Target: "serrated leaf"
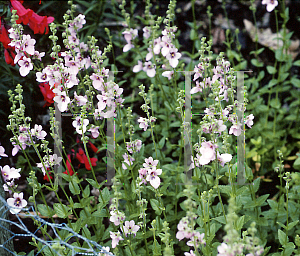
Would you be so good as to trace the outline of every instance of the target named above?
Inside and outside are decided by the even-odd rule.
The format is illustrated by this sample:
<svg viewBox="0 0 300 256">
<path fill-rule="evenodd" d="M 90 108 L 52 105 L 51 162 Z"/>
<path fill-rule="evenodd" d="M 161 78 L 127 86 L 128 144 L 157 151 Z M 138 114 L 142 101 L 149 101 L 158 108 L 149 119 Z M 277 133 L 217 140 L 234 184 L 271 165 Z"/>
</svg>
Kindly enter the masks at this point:
<svg viewBox="0 0 300 256">
<path fill-rule="evenodd" d="M 90 189 L 89 185 L 87 185 L 82 194 L 83 198 L 86 198 L 90 196 Z"/>
<path fill-rule="evenodd" d="M 54 210 L 56 214 L 59 218 L 64 218 L 69 217 L 67 216 L 71 214 L 71 209 L 69 209 L 69 207 L 65 205 L 58 203 L 53 204 Z"/>
<path fill-rule="evenodd" d="M 48 206 L 47 208 L 47 206 L 42 204 L 38 204 L 37 206 L 38 210 L 41 214 L 42 215 L 46 217 L 52 217 L 54 215 L 54 211 Z"/>
<path fill-rule="evenodd" d="M 69 188 L 71 192 L 73 195 L 77 195 L 80 194 L 80 189 L 77 183 L 75 183 L 72 179 L 71 182 L 69 184 Z"/>
</svg>

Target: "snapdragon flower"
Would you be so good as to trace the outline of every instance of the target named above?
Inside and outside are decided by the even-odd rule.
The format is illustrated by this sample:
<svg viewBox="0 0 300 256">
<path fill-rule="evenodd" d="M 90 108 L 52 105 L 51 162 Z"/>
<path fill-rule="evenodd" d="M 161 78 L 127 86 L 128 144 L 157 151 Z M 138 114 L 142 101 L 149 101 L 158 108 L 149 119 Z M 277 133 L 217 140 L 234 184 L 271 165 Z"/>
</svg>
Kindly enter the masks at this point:
<svg viewBox="0 0 300 256">
<path fill-rule="evenodd" d="M 276 6 L 278 5 L 278 1 L 276 0 L 262 0 L 262 4 L 264 5 L 268 5 L 267 6 L 266 8 L 268 12 L 269 12 L 273 11 Z"/>
<path fill-rule="evenodd" d="M 110 236 L 112 240 L 112 248 L 114 248 L 118 245 L 119 241 L 124 240 L 121 236 L 120 232 L 118 231 L 119 232 L 114 232 L 110 231 Z"/>
<path fill-rule="evenodd" d="M 3 167 L 0 166 L 1 172 L 4 182 L 6 182 L 13 179 L 17 179 L 21 177 L 20 173 L 21 169 L 21 168 L 16 169 L 13 167 L 10 168 L 8 165 L 6 165 Z"/>
</svg>

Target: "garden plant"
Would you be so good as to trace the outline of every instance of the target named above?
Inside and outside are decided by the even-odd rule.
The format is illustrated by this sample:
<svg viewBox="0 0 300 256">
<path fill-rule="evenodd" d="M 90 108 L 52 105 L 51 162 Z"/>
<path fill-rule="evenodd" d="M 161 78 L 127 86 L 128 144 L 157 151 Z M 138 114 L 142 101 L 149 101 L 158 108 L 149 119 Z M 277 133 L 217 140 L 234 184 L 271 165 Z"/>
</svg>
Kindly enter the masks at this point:
<svg viewBox="0 0 300 256">
<path fill-rule="evenodd" d="M 300 255 L 300 152 L 299 110 L 300 98 L 299 45 L 300 1 L 270 0 L 229 1 L 223 0 L 160 1 L 142 0 L 136 1 L 114 0 L 32 1 L 10 0 L 1 2 L 0 39 L 1 43 L 0 116 L 1 144 L 0 148 L 1 190 L 5 190 L 7 213 L 6 217 L 15 223 L 22 217 L 35 236 L 12 238 L 13 244 L 3 242 L 3 255 L 108 255 L 221 256 Z M 96 246 L 91 250 L 89 241 Z M 21 249 L 17 243 L 24 243 Z"/>
</svg>

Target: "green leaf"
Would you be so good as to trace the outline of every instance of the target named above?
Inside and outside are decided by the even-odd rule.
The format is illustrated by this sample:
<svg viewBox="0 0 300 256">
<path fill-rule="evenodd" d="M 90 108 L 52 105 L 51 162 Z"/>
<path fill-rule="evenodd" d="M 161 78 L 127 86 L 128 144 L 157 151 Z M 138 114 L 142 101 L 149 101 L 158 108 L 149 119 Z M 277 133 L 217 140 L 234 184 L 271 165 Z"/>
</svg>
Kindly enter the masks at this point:
<svg viewBox="0 0 300 256">
<path fill-rule="evenodd" d="M 283 231 L 279 229 L 278 231 L 278 235 L 279 241 L 282 246 L 286 244 L 287 244 L 288 241 L 286 241 L 286 235 Z"/>
<path fill-rule="evenodd" d="M 106 186 L 101 192 L 100 190 L 99 202 L 103 203 L 105 205 L 109 202 L 110 198 L 110 192 Z M 104 201 L 104 203 L 102 200 L 101 195 L 101 193 Z"/>
<path fill-rule="evenodd" d="M 47 208 L 47 206 L 42 204 L 38 204 L 37 206 L 38 210 L 41 214 L 42 215 L 46 217 L 52 217 L 54 215 L 54 211 L 48 206 Z"/>
<path fill-rule="evenodd" d="M 162 138 L 161 138 L 158 144 L 159 144 L 159 148 L 162 149 L 165 143 L 165 139 L 167 138 L 164 137 Z"/>
<path fill-rule="evenodd" d="M 239 218 L 236 222 L 236 229 L 237 231 L 241 230 L 244 224 L 245 215 L 244 217 L 244 215 L 240 217 Z"/>
<path fill-rule="evenodd" d="M 278 84 L 278 81 L 276 79 L 272 79 L 272 81 L 271 79 L 267 87 L 268 88 L 274 87 L 273 86 Z"/>
<path fill-rule="evenodd" d="M 190 40 L 192 40 L 193 41 L 198 39 L 198 36 L 195 30 L 193 29 L 191 29 L 190 34 Z"/>
<path fill-rule="evenodd" d="M 101 188 L 100 187 L 98 183 L 99 182 L 97 182 L 92 179 L 86 178 L 86 180 L 91 184 L 89 185 L 93 185 L 91 186 L 97 189 Z"/>
<path fill-rule="evenodd" d="M 300 79 L 296 78 L 297 77 L 292 77 L 290 81 L 292 85 L 293 85 L 298 88 L 300 88 Z"/>
<path fill-rule="evenodd" d="M 269 74 L 275 74 L 277 71 L 275 67 L 271 66 L 267 66 L 267 70 Z"/>
<path fill-rule="evenodd" d="M 290 230 L 296 225 L 298 224 L 299 220 L 297 220 L 293 222 L 288 224 L 287 230 L 289 231 Z"/>
<path fill-rule="evenodd" d="M 281 107 L 281 104 L 279 100 L 277 99 L 272 99 L 270 102 L 270 104 L 273 108 L 278 109 Z"/>
<path fill-rule="evenodd" d="M 69 188 L 70 190 L 73 195 L 77 195 L 80 194 L 80 189 L 77 183 L 76 183 L 72 180 L 69 184 Z"/>
<path fill-rule="evenodd" d="M 89 185 L 87 185 L 82 194 L 83 198 L 86 198 L 90 196 L 90 189 Z"/>
<path fill-rule="evenodd" d="M 282 61 L 281 62 L 285 60 L 285 56 L 282 49 L 280 48 L 276 50 L 275 53 L 275 57 L 278 61 Z"/>
<path fill-rule="evenodd" d="M 161 215 L 161 211 L 162 212 L 159 206 L 159 204 L 158 200 L 154 199 L 150 199 L 150 203 L 153 210 L 154 210 L 157 215 Z"/>
<path fill-rule="evenodd" d="M 259 67 L 263 67 L 264 64 L 261 62 L 260 62 L 256 59 L 251 59 L 251 64 L 254 66 Z"/>
<path fill-rule="evenodd" d="M 54 210 L 56 214 L 59 218 L 64 218 L 69 217 L 67 216 L 71 214 L 71 209 L 69 209 L 69 207 L 65 205 L 58 203 L 53 204 Z"/>
<path fill-rule="evenodd" d="M 300 60 L 298 60 L 294 62 L 293 65 L 296 66 L 300 66 Z"/>
</svg>

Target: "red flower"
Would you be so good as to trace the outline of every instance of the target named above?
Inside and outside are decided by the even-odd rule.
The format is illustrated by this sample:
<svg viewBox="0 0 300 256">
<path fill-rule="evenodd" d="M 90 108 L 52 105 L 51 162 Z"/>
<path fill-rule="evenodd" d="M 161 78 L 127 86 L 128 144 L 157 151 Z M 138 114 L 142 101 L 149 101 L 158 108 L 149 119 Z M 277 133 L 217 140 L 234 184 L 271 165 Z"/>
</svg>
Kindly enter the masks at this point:
<svg viewBox="0 0 300 256">
<path fill-rule="evenodd" d="M 98 152 L 98 148 L 90 141 L 89 140 L 88 144 L 95 154 L 96 153 Z"/>
<path fill-rule="evenodd" d="M 50 169 L 48 168 L 47 167 L 48 176 L 47 173 L 45 174 L 43 179 L 49 182 L 50 181 L 48 177 L 49 174 L 50 179 L 53 180 L 53 178 L 48 171 Z"/>
<path fill-rule="evenodd" d="M 39 34 L 44 34 L 46 28 L 46 33 L 47 35 L 49 31 L 48 24 L 53 22 L 54 21 L 54 17 L 48 16 L 50 17 L 44 16 L 40 16 L 30 9 L 24 9 L 26 8 L 22 5 L 23 1 L 14 0 L 10 0 L 12 5 L 15 10 L 17 10 L 17 16 L 18 14 L 19 18 L 17 21 L 18 24 L 22 22 L 25 26 L 26 25 L 28 24 L 30 28 L 34 31 L 34 34 L 41 33 Z"/>
<path fill-rule="evenodd" d="M 25 9 L 21 2 L 20 2 L 16 0 L 10 0 L 11 2 L 12 7 L 16 10 L 17 10 L 17 14 L 19 17 L 18 21 L 17 19 L 17 24 L 20 24 L 21 22 L 25 25 L 27 25 L 29 23 L 29 19 L 33 13 L 34 12 L 30 9 Z"/>
<path fill-rule="evenodd" d="M 54 17 L 41 16 L 33 12 L 31 17 L 29 20 L 29 26 L 34 32 L 34 34 L 41 33 L 39 34 L 43 34 L 45 31 L 46 28 L 46 33 L 44 34 L 48 34 L 49 31 L 48 24 L 52 23 L 54 21 Z"/>
<path fill-rule="evenodd" d="M 1 25 L 1 21 L 0 19 L 0 26 L 1 26 L 0 31 L 0 41 L 3 45 L 3 47 L 7 49 L 8 48 L 12 48 L 12 47 L 8 45 L 11 41 L 4 26 L 5 25 Z"/>
<path fill-rule="evenodd" d="M 63 171 L 64 174 L 69 174 L 71 177 L 74 173 L 73 169 L 72 171 L 71 162 L 71 156 L 69 153 L 68 157 L 66 165 L 67 165 L 67 169 L 64 173 Z"/>
<path fill-rule="evenodd" d="M 44 82 L 39 85 L 42 95 L 43 93 L 45 103 L 43 107 L 48 106 L 49 106 L 54 103 L 54 100 L 53 99 L 55 95 L 52 90 L 51 88 L 50 90 L 50 85 L 48 83 Z"/>
<path fill-rule="evenodd" d="M 9 49 L 10 50 L 5 49 L 4 51 L 5 59 L 6 63 L 10 65 L 15 66 L 14 59 L 15 57 L 15 53 L 13 52 Z"/>
<path fill-rule="evenodd" d="M 90 165 L 87 157 L 82 148 L 79 148 L 77 155 L 76 153 L 76 158 L 80 163 L 85 164 L 85 168 L 88 170 L 91 170 L 91 166 Z M 90 159 L 92 166 L 96 166 L 97 158 L 90 158 Z"/>
</svg>

